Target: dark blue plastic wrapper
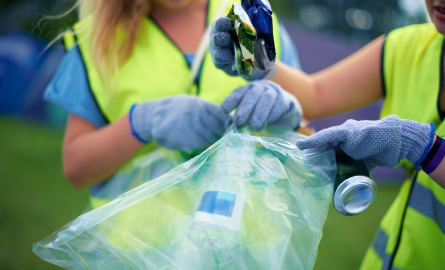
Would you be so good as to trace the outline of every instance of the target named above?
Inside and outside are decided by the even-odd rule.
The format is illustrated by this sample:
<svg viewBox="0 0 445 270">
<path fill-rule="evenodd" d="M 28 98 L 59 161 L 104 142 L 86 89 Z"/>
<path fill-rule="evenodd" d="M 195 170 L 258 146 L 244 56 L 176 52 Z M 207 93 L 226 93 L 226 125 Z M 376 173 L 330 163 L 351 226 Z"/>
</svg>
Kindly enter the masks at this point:
<svg viewBox="0 0 445 270">
<path fill-rule="evenodd" d="M 273 61 L 276 57 L 276 53 L 273 35 L 272 12 L 270 5 L 266 0 L 242 0 L 241 5 L 248 15 L 252 22 L 254 27 L 257 32 L 257 38 L 261 38 L 265 40 L 266 48 L 268 54 L 269 60 Z"/>
</svg>

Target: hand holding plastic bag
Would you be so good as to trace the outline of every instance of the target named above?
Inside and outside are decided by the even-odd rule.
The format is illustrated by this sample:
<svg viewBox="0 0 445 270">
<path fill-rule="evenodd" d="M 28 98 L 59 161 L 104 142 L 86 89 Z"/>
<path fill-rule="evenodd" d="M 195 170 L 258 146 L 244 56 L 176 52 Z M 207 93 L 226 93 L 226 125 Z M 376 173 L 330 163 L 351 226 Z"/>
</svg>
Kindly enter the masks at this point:
<svg viewBox="0 0 445 270">
<path fill-rule="evenodd" d="M 316 258 L 318 244 L 321 238 L 321 230 L 326 217 L 333 191 L 333 180 L 335 176 L 334 151 L 326 151 L 308 155 L 296 148 L 294 143 L 300 137 L 292 132 L 280 134 L 287 141 L 271 137 L 253 137 L 250 131 L 243 130 L 239 133 L 231 132 L 200 155 L 184 163 L 158 178 L 148 182 L 122 195 L 110 203 L 83 215 L 34 246 L 33 251 L 43 259 L 66 269 L 312 269 Z"/>
</svg>

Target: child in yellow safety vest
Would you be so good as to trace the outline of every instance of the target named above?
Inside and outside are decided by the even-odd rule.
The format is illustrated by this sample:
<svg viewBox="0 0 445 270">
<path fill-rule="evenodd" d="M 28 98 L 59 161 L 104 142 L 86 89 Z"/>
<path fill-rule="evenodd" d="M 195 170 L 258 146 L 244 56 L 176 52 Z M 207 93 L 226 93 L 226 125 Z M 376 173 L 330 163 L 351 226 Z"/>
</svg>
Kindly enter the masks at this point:
<svg viewBox="0 0 445 270">
<path fill-rule="evenodd" d="M 45 93 L 45 99 L 70 112 L 63 147 L 63 163 L 66 176 L 73 185 L 79 188 L 90 186 L 92 207 L 97 207 L 111 200 L 128 189 L 132 176 L 131 172 L 120 173 L 134 158 L 161 148 L 180 151 L 192 151 L 201 150 L 214 143 L 224 134 L 227 119 L 218 104 L 235 89 L 248 83 L 243 78 L 229 76 L 215 67 L 207 49 L 204 55 L 200 70 L 195 78 L 190 78 L 192 63 L 207 25 L 211 24 L 217 13 L 227 14 L 234 1 L 212 0 L 84 0 L 78 2 L 81 20 L 66 33 L 63 38 L 67 53 L 55 77 Z M 278 59 L 295 68 L 300 68 L 296 51 L 287 33 L 273 16 Z M 281 95 L 281 88 L 266 86 L 272 91 L 285 98 L 265 100 L 269 107 L 278 102 L 277 118 L 267 123 L 280 122 L 285 116 L 294 119 L 288 128 L 295 128 L 300 118 L 295 98 Z"/>
<path fill-rule="evenodd" d="M 331 148 L 338 146 L 351 157 L 365 162 L 370 170 L 377 166 L 395 167 L 400 163 L 408 170 L 411 176 L 403 185 L 398 196 L 383 219 L 373 245 L 369 247 L 360 269 L 445 269 L 445 144 L 440 136 L 445 136 L 445 103 L 444 68 L 445 0 L 424 0 L 432 23 L 409 26 L 392 31 L 388 35 L 379 37 L 351 56 L 326 69 L 310 75 L 288 67 L 280 63 L 264 65 L 267 69 L 254 67 L 253 73 L 261 74 L 280 85 L 298 98 L 307 119 L 325 117 L 355 109 L 384 98 L 380 121 L 357 121 L 349 120 L 342 125 L 323 130 L 302 141 L 296 142 L 299 148 L 313 150 Z M 246 111 L 244 105 L 249 97 L 249 91 L 244 91 L 241 95 L 236 91 L 221 104 L 225 114 L 236 107 L 238 111 Z M 223 69 L 219 62 L 229 62 L 230 54 L 226 45 L 219 44 L 211 44 L 215 64 Z M 219 27 L 226 18 L 221 18 L 215 23 L 214 34 L 220 36 L 228 35 L 227 29 Z M 227 59 L 221 59 L 214 57 L 224 52 L 229 55 Z M 259 81 L 258 86 L 249 88 L 252 92 L 262 85 Z"/>
</svg>

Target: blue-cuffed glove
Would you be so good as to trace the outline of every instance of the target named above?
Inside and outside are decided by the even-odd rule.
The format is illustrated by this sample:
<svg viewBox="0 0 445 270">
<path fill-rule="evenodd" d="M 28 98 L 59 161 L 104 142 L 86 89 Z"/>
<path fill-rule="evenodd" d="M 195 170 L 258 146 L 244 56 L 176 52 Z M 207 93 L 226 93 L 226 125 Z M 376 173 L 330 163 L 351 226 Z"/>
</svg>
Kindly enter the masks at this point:
<svg viewBox="0 0 445 270">
<path fill-rule="evenodd" d="M 224 113 L 228 114 L 237 107 L 237 110 L 232 120 L 236 126 L 241 126 L 248 123 L 256 130 L 261 130 L 268 125 L 273 125 L 280 126 L 284 128 L 295 129 L 299 126 L 302 118 L 302 109 L 297 99 L 285 91 L 278 85 L 269 81 L 257 81 L 236 89 L 221 103 L 221 107 Z"/>
<path fill-rule="evenodd" d="M 305 140 L 300 140 L 296 142 L 297 147 L 302 150 L 307 149 L 316 149 L 323 150 L 333 148 L 338 145 L 347 155 L 357 160 L 363 160 L 370 171 L 377 166 L 395 167 L 402 159 L 407 158 L 409 162 L 413 163 L 417 166 L 424 159 L 426 151 L 428 152 L 434 137 L 434 126 L 429 124 L 424 124 L 409 120 L 404 120 L 395 115 L 391 115 L 381 120 L 375 121 L 362 121 L 348 120 L 344 124 L 319 131 Z"/>
<path fill-rule="evenodd" d="M 231 27 L 231 20 L 226 17 L 222 17 L 215 21 L 212 27 L 210 35 L 209 50 L 216 67 L 222 70 L 231 76 L 239 76 L 238 71 L 234 70 L 234 50 L 230 33 Z M 255 43 L 255 49 L 254 53 L 255 61 L 251 77 L 245 79 L 252 81 L 271 78 L 275 74 L 276 70 L 275 61 L 270 61 L 267 52 L 265 45 L 265 41 L 262 39 L 257 39 Z"/>
<path fill-rule="evenodd" d="M 141 142 L 146 143 L 153 140 L 158 144 L 167 148 L 186 151 L 191 150 L 202 150 L 220 139 L 225 131 L 225 122 L 229 119 L 217 105 L 193 96 L 174 96 L 166 98 L 134 105 L 130 111 L 130 122 L 133 135 Z"/>
</svg>

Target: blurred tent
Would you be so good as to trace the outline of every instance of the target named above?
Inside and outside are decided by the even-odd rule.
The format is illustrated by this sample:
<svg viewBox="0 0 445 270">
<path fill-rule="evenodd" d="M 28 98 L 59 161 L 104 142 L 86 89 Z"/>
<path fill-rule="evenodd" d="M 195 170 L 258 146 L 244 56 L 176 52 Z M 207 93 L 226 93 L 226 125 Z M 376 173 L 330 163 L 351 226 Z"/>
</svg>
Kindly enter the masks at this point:
<svg viewBox="0 0 445 270">
<path fill-rule="evenodd" d="M 12 31 L 14 32 L 7 32 L 0 36 L 0 114 L 5 115 L 10 115 L 27 117 L 35 120 L 47 122 L 54 125 L 61 125 L 64 121 L 64 113 L 48 104 L 43 101 L 43 93 L 47 85 L 56 71 L 57 67 L 63 56 L 63 50 L 59 49 L 50 49 L 44 52 L 46 44 L 43 40 L 32 36 L 25 32 Z"/>
</svg>

